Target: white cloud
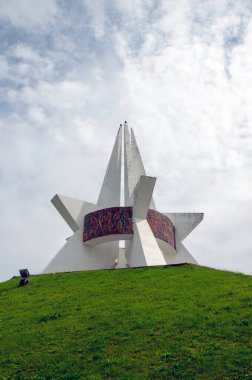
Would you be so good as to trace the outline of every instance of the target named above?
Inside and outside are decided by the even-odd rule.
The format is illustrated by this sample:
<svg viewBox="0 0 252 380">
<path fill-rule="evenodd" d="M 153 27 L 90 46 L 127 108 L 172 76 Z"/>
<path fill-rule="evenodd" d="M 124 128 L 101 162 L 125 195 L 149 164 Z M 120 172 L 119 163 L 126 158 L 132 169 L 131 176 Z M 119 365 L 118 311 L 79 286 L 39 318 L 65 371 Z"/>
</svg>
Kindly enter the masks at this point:
<svg viewBox="0 0 252 380">
<path fill-rule="evenodd" d="M 98 39 L 102 38 L 104 35 L 106 24 L 105 26 L 106 21 L 105 8 L 105 1 L 103 0 L 94 0 L 91 2 L 88 0 L 83 0 L 83 3 L 85 7 L 86 17 L 87 15 L 88 24 L 92 29 L 94 32 L 95 37 Z"/>
<path fill-rule="evenodd" d="M 16 27 L 20 27 L 29 29 L 38 26 L 45 28 L 49 24 L 53 22 L 55 18 L 59 11 L 57 4 L 55 0 L 42 0 L 44 1 L 36 0 L 10 0 L 6 1 L 2 0 L 0 2 L 0 19 L 1 19 L 10 23 Z"/>
<path fill-rule="evenodd" d="M 30 108 L 28 113 L 31 119 L 36 122 L 40 124 L 44 124 L 46 120 L 45 112 L 44 109 L 35 106 Z"/>
<path fill-rule="evenodd" d="M 33 49 L 29 46 L 25 44 L 20 43 L 13 46 L 12 52 L 12 56 L 19 59 L 30 62 L 36 62 L 41 59 L 40 55 Z"/>
<path fill-rule="evenodd" d="M 36 86 L 32 87 L 28 86 L 24 86 L 21 90 L 15 90 L 17 91 L 10 90 L 9 96 L 11 101 L 23 103 L 29 105 L 36 105 L 46 107 L 48 112 L 54 109 L 60 109 L 69 110 L 73 108 L 82 107 L 85 103 L 87 96 L 91 96 L 90 91 L 87 85 L 78 81 L 71 81 L 66 80 L 56 83 L 52 83 L 44 81 L 40 81 Z"/>
<path fill-rule="evenodd" d="M 0 55 L 0 78 L 4 78 L 8 76 L 9 69 L 7 60 L 6 59 L 4 56 Z"/>
</svg>

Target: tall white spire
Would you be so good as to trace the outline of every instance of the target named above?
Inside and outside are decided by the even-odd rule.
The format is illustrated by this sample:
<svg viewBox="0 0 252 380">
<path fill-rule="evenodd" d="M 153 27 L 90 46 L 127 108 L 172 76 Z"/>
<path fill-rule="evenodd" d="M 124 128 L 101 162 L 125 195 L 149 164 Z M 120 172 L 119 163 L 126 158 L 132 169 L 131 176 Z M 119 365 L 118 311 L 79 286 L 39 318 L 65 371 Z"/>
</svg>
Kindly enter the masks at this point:
<svg viewBox="0 0 252 380">
<path fill-rule="evenodd" d="M 121 167 L 122 145 L 122 127 L 120 127 L 118 131 L 117 135 L 112 152 L 100 192 L 97 203 L 101 208 L 117 206 L 121 205 L 120 204 L 121 180 Z"/>
<path fill-rule="evenodd" d="M 125 205 L 130 205 L 130 199 L 135 188 L 139 180 L 142 175 L 146 175 L 144 167 L 142 160 L 136 140 L 133 129 L 131 127 L 130 131 L 127 123 L 124 123 L 124 183 Z M 150 205 L 150 208 L 155 209 L 155 205 L 152 197 Z"/>
</svg>

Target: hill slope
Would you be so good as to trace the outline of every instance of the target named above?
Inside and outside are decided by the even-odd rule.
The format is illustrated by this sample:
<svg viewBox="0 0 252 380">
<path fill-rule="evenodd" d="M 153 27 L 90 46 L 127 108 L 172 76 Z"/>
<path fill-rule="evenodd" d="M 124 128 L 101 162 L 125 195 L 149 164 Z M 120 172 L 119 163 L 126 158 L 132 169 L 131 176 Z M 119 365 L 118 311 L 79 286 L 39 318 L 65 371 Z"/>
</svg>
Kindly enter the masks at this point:
<svg viewBox="0 0 252 380">
<path fill-rule="evenodd" d="M 49 275 L 33 276 L 31 285 L 21 288 L 17 287 L 19 279 L 12 279 L 0 285 L 1 314 L 0 319 L 1 334 L 0 379 L 91 379 L 222 379 L 252 379 L 252 374 L 249 369 L 251 356 L 251 346 L 249 346 L 251 316 L 249 306 L 252 287 L 252 277 L 189 265 L 177 267 L 161 267 L 100 271 L 94 271 Z"/>
</svg>

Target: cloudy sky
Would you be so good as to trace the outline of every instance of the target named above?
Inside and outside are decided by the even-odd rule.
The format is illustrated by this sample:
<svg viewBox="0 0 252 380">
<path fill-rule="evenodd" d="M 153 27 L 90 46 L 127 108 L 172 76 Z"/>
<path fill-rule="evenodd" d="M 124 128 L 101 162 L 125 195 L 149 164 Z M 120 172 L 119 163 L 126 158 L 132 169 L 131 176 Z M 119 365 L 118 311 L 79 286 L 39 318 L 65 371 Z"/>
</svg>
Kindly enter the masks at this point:
<svg viewBox="0 0 252 380">
<path fill-rule="evenodd" d="M 96 202 L 114 140 L 119 124 L 125 120 L 133 127 L 148 175 L 158 177 L 154 195 L 158 210 L 166 212 L 205 212 L 205 220 L 184 242 L 200 264 L 230 270 L 252 273 L 252 27 L 252 0 L 27 0 L 0 0 L 0 182 L 1 256 L 0 281 L 18 274 L 18 268 L 27 267 L 34 273 L 39 273 L 60 248 L 71 231 L 49 201 L 56 192 L 92 202 Z"/>
</svg>

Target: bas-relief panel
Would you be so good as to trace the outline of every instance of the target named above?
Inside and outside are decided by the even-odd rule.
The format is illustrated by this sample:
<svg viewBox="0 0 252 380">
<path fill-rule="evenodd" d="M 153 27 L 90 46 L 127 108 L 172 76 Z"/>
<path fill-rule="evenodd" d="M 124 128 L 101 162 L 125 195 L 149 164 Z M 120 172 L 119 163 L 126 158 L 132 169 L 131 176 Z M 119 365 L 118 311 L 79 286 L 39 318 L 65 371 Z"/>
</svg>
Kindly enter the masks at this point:
<svg viewBox="0 0 252 380">
<path fill-rule="evenodd" d="M 113 207 L 95 211 L 86 215 L 84 222 L 83 242 L 85 242 L 99 237 L 111 235 L 116 235 L 133 234 L 133 207 Z M 176 250 L 175 232 L 175 228 L 170 219 L 161 213 L 151 209 L 149 209 L 147 219 L 153 234 L 157 238 L 171 244 Z"/>
<path fill-rule="evenodd" d="M 149 209 L 148 212 L 147 220 L 149 224 L 153 234 L 156 238 L 164 241 L 170 244 L 176 249 L 175 228 L 173 224 L 168 217 L 167 217 L 161 213 L 151 209 Z"/>
<path fill-rule="evenodd" d="M 96 238 L 109 235 L 128 234 L 133 234 L 132 209 L 132 207 L 113 207 L 111 208 L 101 209 L 86 215 L 84 222 L 83 242 Z"/>
</svg>

